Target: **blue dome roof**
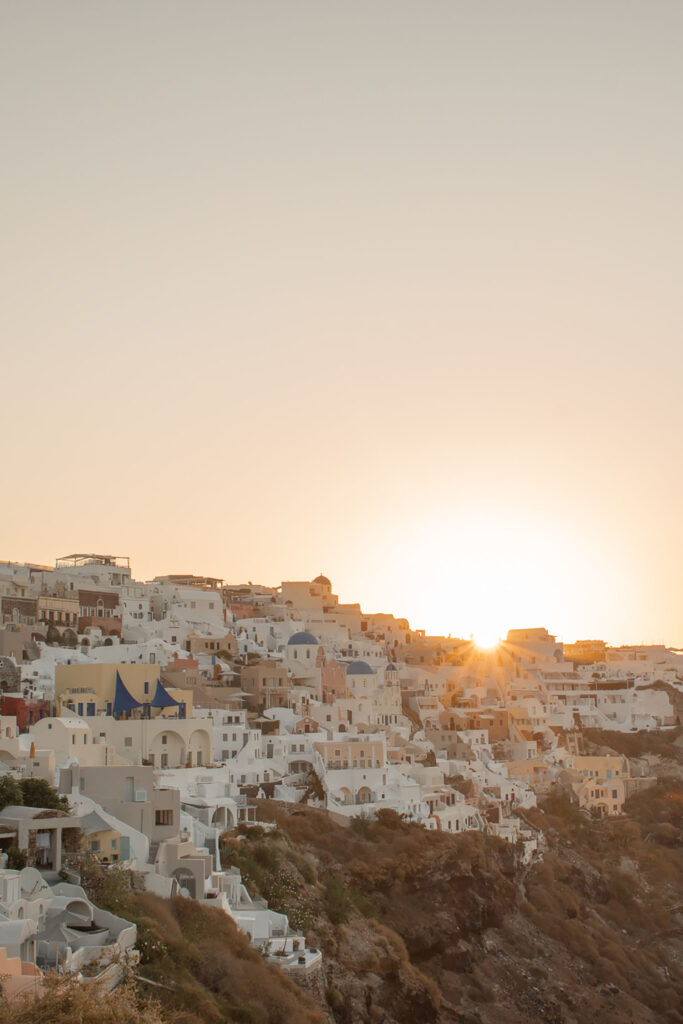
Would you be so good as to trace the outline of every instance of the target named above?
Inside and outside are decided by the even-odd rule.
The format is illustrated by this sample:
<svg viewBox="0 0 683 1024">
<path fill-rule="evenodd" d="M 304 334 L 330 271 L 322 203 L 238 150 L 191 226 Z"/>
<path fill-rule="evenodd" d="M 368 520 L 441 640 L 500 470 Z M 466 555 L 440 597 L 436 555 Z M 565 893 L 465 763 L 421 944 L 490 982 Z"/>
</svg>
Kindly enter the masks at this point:
<svg viewBox="0 0 683 1024">
<path fill-rule="evenodd" d="M 291 636 L 288 642 L 288 645 L 318 645 L 318 640 L 310 632 L 304 631 L 295 633 Z"/>
<path fill-rule="evenodd" d="M 387 664 L 385 671 L 398 671 L 396 665 L 392 662 L 391 662 Z"/>
<path fill-rule="evenodd" d="M 374 674 L 374 670 L 369 666 L 367 662 L 359 660 L 356 660 L 349 664 L 346 671 L 346 675 L 370 675 Z"/>
</svg>

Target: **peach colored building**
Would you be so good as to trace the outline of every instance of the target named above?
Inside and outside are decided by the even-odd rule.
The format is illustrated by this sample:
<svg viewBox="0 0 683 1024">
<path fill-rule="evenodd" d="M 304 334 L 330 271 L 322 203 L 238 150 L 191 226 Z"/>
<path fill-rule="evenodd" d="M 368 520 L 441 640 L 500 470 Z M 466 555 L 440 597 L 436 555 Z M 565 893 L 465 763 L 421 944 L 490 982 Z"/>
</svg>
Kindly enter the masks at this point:
<svg viewBox="0 0 683 1024">
<path fill-rule="evenodd" d="M 6 947 L 0 946 L 0 977 L 2 981 L 2 993 L 4 998 L 11 1001 L 21 996 L 30 995 L 38 995 L 42 989 L 42 971 L 32 962 L 23 960 L 18 956 L 10 956 Z M 28 926 L 29 922 L 16 922 L 20 926 Z"/>
<path fill-rule="evenodd" d="M 347 686 L 346 677 L 346 668 L 333 659 L 322 665 L 321 670 L 322 694 L 324 703 L 331 703 L 341 698 L 346 698 L 351 696 L 351 692 Z"/>
<path fill-rule="evenodd" d="M 358 740 L 340 740 L 318 741 L 314 742 L 314 748 L 319 753 L 327 768 L 332 769 L 367 768 L 381 767 L 385 762 L 383 741 L 373 740 L 368 736 Z"/>
</svg>

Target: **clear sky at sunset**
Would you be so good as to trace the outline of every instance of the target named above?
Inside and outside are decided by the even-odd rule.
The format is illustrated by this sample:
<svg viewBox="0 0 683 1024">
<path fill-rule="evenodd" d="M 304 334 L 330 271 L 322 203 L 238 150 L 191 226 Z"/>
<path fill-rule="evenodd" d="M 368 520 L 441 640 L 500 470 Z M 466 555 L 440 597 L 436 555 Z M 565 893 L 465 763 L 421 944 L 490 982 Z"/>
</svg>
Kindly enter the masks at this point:
<svg viewBox="0 0 683 1024">
<path fill-rule="evenodd" d="M 683 644 L 683 131 L 683 3 L 384 0 L 191 0 L 4 0 L 0 5 L 0 291 L 2 295 L 0 558 L 49 562 L 74 550 L 129 554 L 139 579 L 165 572 L 196 572 L 272 584 L 327 573 L 341 599 L 408 616 L 414 626 L 457 635 L 543 624 L 564 638 Z"/>
</svg>

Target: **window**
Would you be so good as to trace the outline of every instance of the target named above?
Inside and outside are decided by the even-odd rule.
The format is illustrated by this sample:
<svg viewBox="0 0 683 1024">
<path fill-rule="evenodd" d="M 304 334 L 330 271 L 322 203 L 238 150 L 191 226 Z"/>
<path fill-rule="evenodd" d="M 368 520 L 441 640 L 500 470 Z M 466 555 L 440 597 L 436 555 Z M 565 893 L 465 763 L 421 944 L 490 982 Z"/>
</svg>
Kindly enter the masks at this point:
<svg viewBox="0 0 683 1024">
<path fill-rule="evenodd" d="M 166 734 L 163 734 L 161 738 L 162 745 L 166 745 L 167 743 L 168 738 Z"/>
<path fill-rule="evenodd" d="M 155 810 L 155 826 L 173 826 L 173 811 L 170 809 L 166 810 Z"/>
<path fill-rule="evenodd" d="M 100 841 L 98 840 L 91 840 L 91 848 L 92 852 L 99 852 L 100 850 Z"/>
<path fill-rule="evenodd" d="M 127 747 L 132 747 L 132 737 L 125 737 L 124 740 L 124 746 Z"/>
<path fill-rule="evenodd" d="M 149 695 L 150 691 L 150 683 L 146 680 L 144 683 L 144 693 L 145 695 Z"/>
</svg>

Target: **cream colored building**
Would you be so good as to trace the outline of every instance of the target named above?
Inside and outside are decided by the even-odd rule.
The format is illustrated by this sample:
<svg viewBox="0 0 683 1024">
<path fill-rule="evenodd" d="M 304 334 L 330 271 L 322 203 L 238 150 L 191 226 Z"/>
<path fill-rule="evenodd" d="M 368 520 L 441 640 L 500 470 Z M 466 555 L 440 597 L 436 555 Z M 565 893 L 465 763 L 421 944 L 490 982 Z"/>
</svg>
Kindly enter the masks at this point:
<svg viewBox="0 0 683 1024">
<path fill-rule="evenodd" d="M 93 731 L 102 741 L 111 746 L 118 757 L 135 766 L 145 762 L 156 768 L 170 768 L 203 766 L 213 764 L 212 732 L 210 720 L 202 719 L 162 718 L 117 720 L 110 716 L 100 716 L 88 721 Z"/>
<path fill-rule="evenodd" d="M 606 643 L 601 640 L 581 640 L 571 644 L 564 644 L 563 648 L 564 660 L 584 665 L 605 662 L 606 658 Z"/>
<path fill-rule="evenodd" d="M 621 814 L 627 794 L 625 784 L 625 779 L 612 779 L 608 782 L 603 778 L 588 778 L 572 785 L 581 806 L 603 817 Z"/>
<path fill-rule="evenodd" d="M 33 725 L 30 734 L 37 751 L 53 750 L 55 767 L 60 768 L 73 760 L 82 765 L 111 765 L 117 761 L 112 747 L 100 736 L 94 735 L 90 722 L 78 717 L 57 717 L 42 719 Z"/>
<path fill-rule="evenodd" d="M 614 755 L 577 755 L 569 759 L 570 765 L 580 778 L 571 785 L 581 806 L 601 816 L 611 816 L 623 813 L 624 803 L 633 790 L 641 785 L 650 784 L 651 779 L 635 780 L 631 778 L 630 766 L 627 758 Z"/>
<path fill-rule="evenodd" d="M 55 592 L 51 594 L 44 593 L 39 595 L 37 601 L 38 621 L 45 625 L 52 625 L 60 629 L 70 628 L 78 632 L 79 604 L 78 596 L 62 594 L 55 588 Z"/>
<path fill-rule="evenodd" d="M 180 791 L 176 788 L 156 787 L 153 767 L 129 764 L 109 767 L 83 767 L 75 766 L 60 775 L 60 792 L 68 796 L 74 791 L 96 802 L 104 812 L 123 824 L 147 837 L 152 846 L 177 836 L 180 826 Z M 125 861 L 131 854 L 127 837 L 122 835 L 119 842 L 119 856 Z"/>
</svg>

